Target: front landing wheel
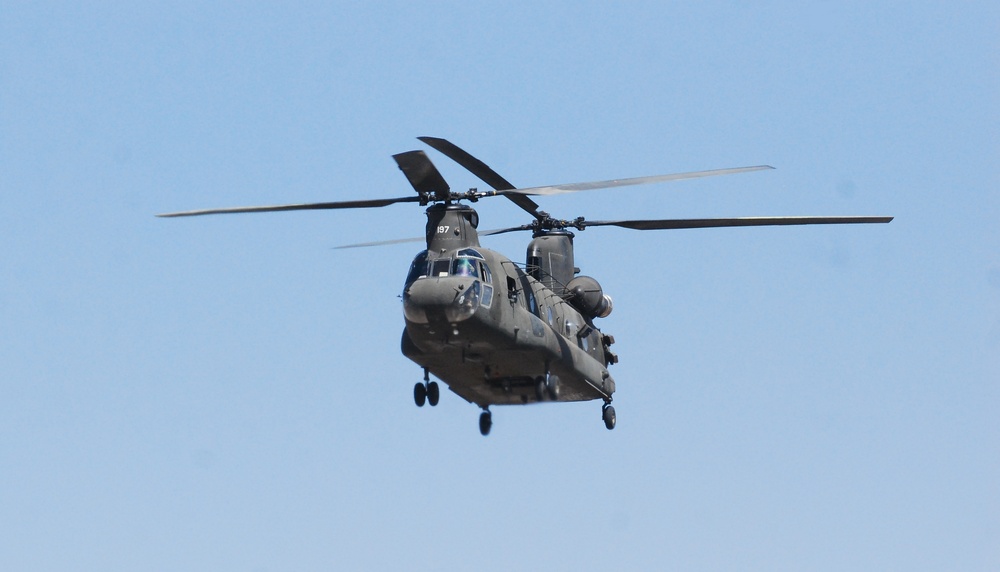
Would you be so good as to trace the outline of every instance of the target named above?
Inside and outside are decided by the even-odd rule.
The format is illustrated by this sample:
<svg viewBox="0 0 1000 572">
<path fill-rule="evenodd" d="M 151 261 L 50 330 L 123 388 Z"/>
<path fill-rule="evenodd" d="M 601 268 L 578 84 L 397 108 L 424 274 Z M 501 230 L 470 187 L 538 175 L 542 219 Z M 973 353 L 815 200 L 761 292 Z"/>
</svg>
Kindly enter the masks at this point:
<svg viewBox="0 0 1000 572">
<path fill-rule="evenodd" d="M 489 411 L 485 411 L 480 415 L 479 422 L 479 427 L 480 431 L 483 436 L 487 436 L 489 434 L 492 424 L 491 414 Z"/>
<path fill-rule="evenodd" d="M 414 387 L 413 395 L 415 403 L 418 407 L 422 407 L 425 403 L 427 399 L 427 386 L 422 383 L 417 383 Z"/>
<path fill-rule="evenodd" d="M 607 429 L 610 430 L 614 429 L 616 424 L 616 415 L 614 407 L 609 405 L 605 405 L 602 409 L 602 417 L 604 422 Z"/>
<path fill-rule="evenodd" d="M 440 396 L 440 391 L 438 383 L 432 381 L 427 384 L 427 401 L 430 406 L 435 406 L 438 404 Z"/>
</svg>

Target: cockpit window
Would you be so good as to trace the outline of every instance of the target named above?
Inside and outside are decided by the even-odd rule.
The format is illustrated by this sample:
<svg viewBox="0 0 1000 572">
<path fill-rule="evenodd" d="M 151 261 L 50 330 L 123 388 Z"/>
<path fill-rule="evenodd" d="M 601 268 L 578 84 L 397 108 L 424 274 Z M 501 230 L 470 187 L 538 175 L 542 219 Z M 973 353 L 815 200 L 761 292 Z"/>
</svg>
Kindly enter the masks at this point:
<svg viewBox="0 0 1000 572">
<path fill-rule="evenodd" d="M 411 264 L 411 266 L 406 279 L 405 285 L 408 286 L 419 278 L 427 276 L 427 270 L 428 266 L 427 261 L 427 252 L 423 251 L 416 256 Z"/>
<path fill-rule="evenodd" d="M 468 276 L 478 278 L 478 271 L 476 267 L 477 265 L 475 261 L 469 258 L 456 258 L 452 268 L 452 275 L 459 276 Z"/>
<path fill-rule="evenodd" d="M 471 257 L 483 260 L 484 258 L 477 250 L 470 248 L 460 250 L 457 254 L 461 257 Z"/>
<path fill-rule="evenodd" d="M 451 260 L 446 258 L 447 259 L 440 259 L 434 260 L 431 264 L 431 269 L 430 276 L 435 277 L 440 277 L 447 276 Z"/>
</svg>

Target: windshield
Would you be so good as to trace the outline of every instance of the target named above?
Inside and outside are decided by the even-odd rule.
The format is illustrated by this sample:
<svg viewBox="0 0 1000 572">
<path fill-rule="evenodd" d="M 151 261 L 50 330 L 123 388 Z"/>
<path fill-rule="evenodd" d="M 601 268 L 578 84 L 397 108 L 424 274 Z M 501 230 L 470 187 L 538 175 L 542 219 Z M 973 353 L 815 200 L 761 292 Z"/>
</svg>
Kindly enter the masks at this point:
<svg viewBox="0 0 1000 572">
<path fill-rule="evenodd" d="M 468 276 L 478 278 L 477 262 L 469 258 L 457 258 L 454 262 L 452 270 L 452 275 L 459 276 Z"/>
<path fill-rule="evenodd" d="M 431 269 L 430 276 L 435 277 L 441 277 L 448 276 L 448 272 L 451 260 L 449 258 L 434 260 L 431 264 Z"/>
</svg>

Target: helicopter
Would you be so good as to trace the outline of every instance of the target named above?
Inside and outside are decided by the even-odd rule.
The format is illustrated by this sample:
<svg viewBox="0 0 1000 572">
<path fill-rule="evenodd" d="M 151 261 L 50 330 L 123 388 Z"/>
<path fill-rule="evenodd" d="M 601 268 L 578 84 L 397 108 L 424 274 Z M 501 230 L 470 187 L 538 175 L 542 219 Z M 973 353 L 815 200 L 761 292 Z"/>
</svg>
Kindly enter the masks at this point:
<svg viewBox="0 0 1000 572">
<path fill-rule="evenodd" d="M 402 301 L 405 324 L 400 343 L 401 353 L 423 369 L 423 380 L 415 384 L 412 395 L 416 406 L 439 404 L 441 387 L 430 378 L 431 373 L 454 393 L 480 408 L 479 431 L 485 437 L 492 428 L 491 406 L 557 402 L 601 401 L 601 419 L 608 430 L 615 428 L 617 418 L 612 402 L 616 384 L 608 369 L 620 360 L 613 350 L 614 337 L 601 331 L 594 321 L 612 314 L 613 302 L 596 279 L 581 274 L 574 261 L 574 233 L 591 227 L 612 226 L 642 231 L 649 230 L 788 225 L 889 223 L 893 216 L 796 216 L 684 219 L 617 220 L 559 219 L 542 210 L 532 197 L 767 170 L 774 167 L 764 165 L 526 188 L 517 188 L 476 157 L 446 139 L 420 136 L 419 140 L 457 163 L 493 189 L 453 192 L 425 152 L 417 149 L 392 156 L 416 194 L 397 198 L 207 209 L 165 213 L 158 217 L 183 217 L 215 214 L 386 207 L 398 203 L 416 203 L 426 208 L 425 237 L 355 244 L 340 248 L 373 246 L 423 240 L 427 246 L 414 257 L 404 281 Z M 504 196 L 532 217 L 528 224 L 479 232 L 479 214 L 469 203 L 496 196 Z M 532 233 L 523 265 L 481 245 L 479 237 L 522 231 Z"/>
</svg>

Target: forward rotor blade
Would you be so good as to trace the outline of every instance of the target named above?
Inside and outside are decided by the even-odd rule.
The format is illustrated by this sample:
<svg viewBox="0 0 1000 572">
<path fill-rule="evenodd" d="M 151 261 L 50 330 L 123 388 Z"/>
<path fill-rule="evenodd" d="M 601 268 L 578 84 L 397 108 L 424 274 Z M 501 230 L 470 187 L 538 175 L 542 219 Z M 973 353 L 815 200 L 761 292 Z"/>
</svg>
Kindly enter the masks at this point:
<svg viewBox="0 0 1000 572">
<path fill-rule="evenodd" d="M 450 196 L 450 187 L 424 152 L 420 150 L 416 150 L 393 155 L 393 158 L 415 190 L 421 194 L 433 194 L 437 200 L 446 201 Z"/>
<path fill-rule="evenodd" d="M 336 249 L 342 249 L 357 248 L 381 246 L 406 243 L 419 242 L 426 240 L 426 237 L 412 237 L 410 238 L 398 239 L 372 242 L 344 245 L 333 247 Z"/>
<path fill-rule="evenodd" d="M 342 249 L 368 247 L 380 246 L 424 241 L 427 237 L 412 237 L 408 238 L 398 239 L 352 244 L 333 247 L 336 249 Z M 533 230 L 532 225 L 522 225 L 522 226 L 482 231 L 477 232 L 479 236 L 486 236 L 495 235 L 517 231 Z"/>
<path fill-rule="evenodd" d="M 553 195 L 571 192 L 655 183 L 707 177 L 733 174 L 772 169 L 775 168 L 767 165 L 720 169 L 632 178 L 580 183 L 575 183 L 505 190 L 504 194 L 514 193 L 529 195 Z"/>
<path fill-rule="evenodd" d="M 408 202 L 419 202 L 422 198 L 415 196 L 410 196 L 399 198 L 381 199 L 350 201 L 292 204 L 269 206 L 250 206 L 195 210 L 160 214 L 156 216 L 165 218 L 221 214 L 267 212 L 307 210 L 345 209 L 358 208 L 373 208 L 386 206 L 397 203 Z"/>
<path fill-rule="evenodd" d="M 453 160 L 479 178 L 494 189 L 498 191 L 512 190 L 516 187 L 483 162 L 446 139 L 425 136 L 418 139 Z M 540 221 L 543 217 L 538 210 L 540 206 L 524 194 L 508 194 L 503 194 L 518 206 Z"/>
<path fill-rule="evenodd" d="M 729 227 L 762 226 L 814 225 L 819 224 L 855 224 L 888 223 L 895 217 L 878 216 L 788 216 L 786 217 L 750 217 L 694 219 L 634 220 L 612 221 L 582 221 L 583 226 L 615 226 L 638 230 L 652 230 Z"/>
<path fill-rule="evenodd" d="M 418 242 L 426 240 L 426 237 L 412 237 L 408 238 L 380 241 L 352 244 L 333 247 L 336 249 L 343 249 L 382 246 L 396 244 Z M 533 230 L 532 225 L 522 225 L 522 226 L 482 231 L 477 232 L 479 236 L 486 236 L 495 235 L 517 231 Z"/>
</svg>

